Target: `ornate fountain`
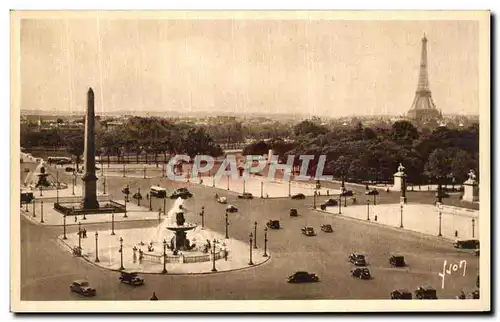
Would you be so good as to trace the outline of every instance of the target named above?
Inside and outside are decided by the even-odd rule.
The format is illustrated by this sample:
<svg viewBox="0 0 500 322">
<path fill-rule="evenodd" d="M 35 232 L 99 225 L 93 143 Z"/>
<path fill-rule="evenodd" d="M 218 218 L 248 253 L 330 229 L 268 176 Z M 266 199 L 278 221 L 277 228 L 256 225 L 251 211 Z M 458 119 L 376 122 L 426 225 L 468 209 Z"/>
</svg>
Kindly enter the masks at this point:
<svg viewBox="0 0 500 322">
<path fill-rule="evenodd" d="M 189 239 L 187 239 L 187 231 L 191 230 L 197 227 L 197 225 L 193 223 L 186 223 L 184 216 L 184 212 L 181 206 L 175 213 L 175 224 L 168 224 L 165 228 L 169 230 L 174 232 L 175 235 L 172 238 L 170 242 L 170 249 L 175 252 L 178 251 L 189 251 L 193 249 L 196 245 L 191 243 Z"/>
</svg>

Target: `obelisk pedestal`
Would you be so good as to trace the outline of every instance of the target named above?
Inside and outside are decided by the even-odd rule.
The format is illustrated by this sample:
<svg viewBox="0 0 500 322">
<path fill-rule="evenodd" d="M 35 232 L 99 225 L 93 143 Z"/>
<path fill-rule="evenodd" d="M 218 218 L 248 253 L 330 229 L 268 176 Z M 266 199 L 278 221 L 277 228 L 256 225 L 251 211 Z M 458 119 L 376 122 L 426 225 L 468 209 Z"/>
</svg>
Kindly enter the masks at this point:
<svg viewBox="0 0 500 322">
<path fill-rule="evenodd" d="M 95 162 L 95 119 L 94 98 L 94 94 L 92 88 L 89 88 L 87 95 L 87 111 L 85 121 L 84 154 L 84 163 L 85 173 L 82 178 L 83 184 L 83 190 L 82 209 L 99 209 L 99 204 L 97 200 L 97 177 L 95 173 L 96 169 Z"/>
</svg>

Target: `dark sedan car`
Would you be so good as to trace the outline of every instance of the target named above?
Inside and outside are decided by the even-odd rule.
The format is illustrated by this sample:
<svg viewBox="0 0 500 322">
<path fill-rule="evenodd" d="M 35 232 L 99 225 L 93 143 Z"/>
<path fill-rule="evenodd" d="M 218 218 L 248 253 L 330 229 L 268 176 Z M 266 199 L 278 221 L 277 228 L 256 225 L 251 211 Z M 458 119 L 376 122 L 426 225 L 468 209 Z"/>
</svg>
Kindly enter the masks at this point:
<svg viewBox="0 0 500 322">
<path fill-rule="evenodd" d="M 415 298 L 418 299 L 437 299 L 437 293 L 436 289 L 430 286 L 424 286 L 426 285 L 418 287 L 415 291 Z"/>
<path fill-rule="evenodd" d="M 123 271 L 125 272 L 121 272 L 121 277 L 120 275 L 119 279 L 122 283 L 129 284 L 134 286 L 143 285 L 144 283 L 144 279 L 139 276 L 137 272 L 131 272 Z"/>
<path fill-rule="evenodd" d="M 243 199 L 253 199 L 253 195 L 250 193 L 244 193 L 240 195 L 238 195 L 238 198 Z"/>
<path fill-rule="evenodd" d="M 351 269 L 351 274 L 353 277 L 357 277 L 361 279 L 371 279 L 371 274 L 368 268 L 362 267 L 364 268 L 356 268 L 352 270 Z"/>
<path fill-rule="evenodd" d="M 75 280 L 77 281 L 73 281 L 69 288 L 73 292 L 80 294 L 84 296 L 95 296 L 96 294 L 96 289 L 90 286 L 88 282 L 84 280 Z"/>
<path fill-rule="evenodd" d="M 293 209 L 290 209 L 289 215 L 292 217 L 296 217 L 298 216 L 298 212 L 296 208 L 291 208 Z"/>
<path fill-rule="evenodd" d="M 323 224 L 325 225 L 321 225 L 321 230 L 324 232 L 329 233 L 333 232 L 332 226 L 329 224 Z"/>
<path fill-rule="evenodd" d="M 300 193 L 294 195 L 293 196 L 292 194 L 291 199 L 297 200 L 301 200 L 306 198 L 304 194 Z"/>
<path fill-rule="evenodd" d="M 368 191 L 367 192 L 366 190 L 365 195 L 373 195 L 371 196 L 375 195 L 379 195 L 379 193 L 377 189 L 373 189 Z"/>
<path fill-rule="evenodd" d="M 290 283 L 300 283 L 317 282 L 319 281 L 319 277 L 314 273 L 309 273 L 305 271 L 298 271 L 293 274 L 287 278 L 287 282 Z"/>
<path fill-rule="evenodd" d="M 409 290 L 405 289 L 396 289 L 391 292 L 391 299 L 412 299 L 412 294 Z"/>
<path fill-rule="evenodd" d="M 404 256 L 396 255 L 394 255 L 390 257 L 389 262 L 392 265 L 390 266 L 398 267 L 402 267 L 406 266 L 406 262 L 405 261 Z"/>
<path fill-rule="evenodd" d="M 194 195 L 186 188 L 179 188 L 175 190 L 174 190 L 171 195 L 170 198 L 172 199 L 176 199 L 180 197 L 180 198 L 185 199 L 192 197 Z"/>
<path fill-rule="evenodd" d="M 331 198 L 327 200 L 322 204 L 321 203 L 320 207 L 322 210 L 326 210 L 327 206 L 328 207 L 338 206 L 338 201 L 334 199 Z"/>
<path fill-rule="evenodd" d="M 280 224 L 279 220 L 269 220 L 266 224 L 266 226 L 270 229 L 280 229 Z"/>
<path fill-rule="evenodd" d="M 479 249 L 479 240 L 475 239 L 470 239 L 472 240 L 459 240 L 455 241 L 453 245 L 455 248 L 462 249 Z"/>
<path fill-rule="evenodd" d="M 358 266 L 366 266 L 366 260 L 365 255 L 361 254 L 353 253 L 349 255 L 349 261 L 355 265 Z"/>
</svg>

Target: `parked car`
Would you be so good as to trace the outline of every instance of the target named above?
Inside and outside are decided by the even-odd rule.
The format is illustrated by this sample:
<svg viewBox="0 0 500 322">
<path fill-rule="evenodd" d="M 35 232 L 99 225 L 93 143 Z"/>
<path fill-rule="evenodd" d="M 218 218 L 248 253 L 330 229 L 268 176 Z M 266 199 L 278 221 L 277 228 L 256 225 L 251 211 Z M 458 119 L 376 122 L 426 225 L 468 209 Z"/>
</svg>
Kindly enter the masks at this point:
<svg viewBox="0 0 500 322">
<path fill-rule="evenodd" d="M 421 286 L 419 286 L 415 291 L 415 298 L 418 299 L 437 299 L 437 294 L 436 289 L 431 286 L 425 285 Z"/>
<path fill-rule="evenodd" d="M 238 198 L 243 199 L 253 199 L 253 195 L 250 193 L 244 193 L 240 195 L 238 195 Z"/>
<path fill-rule="evenodd" d="M 412 294 L 409 290 L 405 289 L 396 289 L 391 292 L 391 299 L 412 299 Z"/>
<path fill-rule="evenodd" d="M 346 190 L 342 191 L 340 195 L 343 197 L 350 197 L 354 196 L 354 194 L 352 190 Z"/>
<path fill-rule="evenodd" d="M 349 261 L 355 265 L 358 266 L 366 266 L 366 260 L 365 255 L 356 253 L 353 253 L 349 255 Z"/>
<path fill-rule="evenodd" d="M 479 290 L 476 290 L 470 293 L 469 294 L 469 298 L 474 299 L 478 299 L 480 298 L 480 294 Z"/>
<path fill-rule="evenodd" d="M 324 232 L 328 233 L 332 233 L 333 231 L 332 226 L 329 224 L 323 224 L 325 225 L 321 225 L 321 230 Z"/>
<path fill-rule="evenodd" d="M 309 273 L 305 271 L 298 271 L 293 274 L 287 278 L 287 282 L 290 283 L 302 283 L 313 282 L 317 282 L 319 281 L 319 277 L 314 273 Z"/>
<path fill-rule="evenodd" d="M 227 204 L 227 198 L 225 197 L 219 197 L 217 200 L 218 203 L 223 204 Z"/>
<path fill-rule="evenodd" d="M 301 200 L 306 198 L 304 194 L 300 193 L 294 195 L 293 196 L 292 194 L 291 199 L 297 200 Z"/>
<path fill-rule="evenodd" d="M 124 283 L 136 286 L 145 284 L 144 283 L 144 279 L 140 277 L 139 276 L 137 272 L 129 272 L 123 271 L 125 272 L 121 272 L 121 277 L 120 275 L 119 280 L 123 283 Z"/>
<path fill-rule="evenodd" d="M 73 281 L 69 288 L 73 292 L 80 294 L 84 296 L 95 296 L 96 294 L 96 289 L 91 287 L 88 282 L 89 281 L 83 280 L 76 280 L 74 281 Z"/>
<path fill-rule="evenodd" d="M 238 212 L 238 208 L 233 205 L 229 205 L 226 207 L 226 211 L 230 213 Z"/>
<path fill-rule="evenodd" d="M 366 191 L 365 194 L 366 195 L 379 195 L 379 193 L 377 189 L 371 189 L 373 190 Z"/>
<path fill-rule="evenodd" d="M 170 199 L 176 199 L 180 197 L 180 198 L 185 199 L 192 197 L 194 195 L 186 188 L 178 188 L 173 191 L 170 197 Z"/>
<path fill-rule="evenodd" d="M 71 167 L 65 167 L 65 172 L 74 172 L 75 170 L 75 168 Z"/>
<path fill-rule="evenodd" d="M 33 192 L 21 192 L 20 195 L 21 204 L 31 203 L 35 198 Z"/>
<path fill-rule="evenodd" d="M 338 201 L 334 199 L 330 198 L 331 199 L 327 199 L 324 203 L 320 205 L 320 207 L 322 210 L 326 210 L 327 207 L 336 206 L 338 206 Z"/>
<path fill-rule="evenodd" d="M 472 239 L 468 240 L 456 240 L 453 245 L 455 248 L 462 249 L 479 249 L 479 240 L 475 239 Z"/>
<path fill-rule="evenodd" d="M 266 224 L 267 227 L 271 229 L 280 229 L 280 224 L 279 220 L 269 220 Z"/>
<path fill-rule="evenodd" d="M 360 269 L 359 267 L 352 270 L 351 269 L 351 274 L 353 277 L 357 277 L 361 279 L 371 279 L 371 275 L 369 269 L 365 267 L 361 268 Z"/>
<path fill-rule="evenodd" d="M 314 231 L 313 227 L 307 226 L 302 228 L 301 227 L 302 234 L 303 234 L 307 236 L 314 236 L 316 235 Z"/>
<path fill-rule="evenodd" d="M 291 208 L 293 209 L 290 209 L 289 215 L 292 217 L 296 217 L 298 216 L 298 212 L 296 208 Z"/>
<path fill-rule="evenodd" d="M 392 255 L 389 260 L 389 264 L 390 262 L 391 266 L 398 267 L 402 267 L 406 266 L 406 265 L 405 261 L 404 256 L 396 255 Z"/>
</svg>

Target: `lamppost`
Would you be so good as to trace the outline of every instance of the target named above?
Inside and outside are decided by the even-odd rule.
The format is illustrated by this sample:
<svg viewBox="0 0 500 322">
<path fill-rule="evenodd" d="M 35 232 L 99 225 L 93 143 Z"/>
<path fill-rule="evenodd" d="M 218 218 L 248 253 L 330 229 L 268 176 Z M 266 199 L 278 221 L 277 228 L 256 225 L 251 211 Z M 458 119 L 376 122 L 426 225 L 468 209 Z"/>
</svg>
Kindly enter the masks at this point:
<svg viewBox="0 0 500 322">
<path fill-rule="evenodd" d="M 440 208 L 439 213 L 439 229 L 438 236 L 441 237 L 442 235 L 442 213 Z"/>
<path fill-rule="evenodd" d="M 123 164 L 123 177 L 126 177 L 125 172 L 125 164 Z"/>
<path fill-rule="evenodd" d="M 65 240 L 67 239 L 66 232 L 66 215 L 63 215 L 63 239 Z"/>
<path fill-rule="evenodd" d="M 263 198 L 263 182 L 262 180 L 260 184 L 261 188 L 261 194 L 260 198 Z"/>
<path fill-rule="evenodd" d="M 106 177 L 104 177 L 103 180 L 103 195 L 106 195 Z"/>
<path fill-rule="evenodd" d="M 400 206 L 400 228 L 404 228 L 403 223 L 403 203 L 401 203 Z"/>
<path fill-rule="evenodd" d="M 81 249 L 81 231 L 82 233 L 81 228 L 81 222 L 78 222 L 78 246 L 80 251 Z"/>
<path fill-rule="evenodd" d="M 288 189 L 289 187 L 288 191 L 288 195 L 290 198 L 291 194 L 291 178 L 289 178 L 288 185 Z"/>
<path fill-rule="evenodd" d="M 267 238 L 267 231 L 268 231 L 267 227 L 265 227 L 264 232 L 264 252 L 263 257 L 268 257 L 267 250 L 267 243 L 268 239 Z"/>
<path fill-rule="evenodd" d="M 212 272 L 217 272 L 217 270 L 215 266 L 215 248 L 216 240 L 214 237 L 213 244 L 213 252 L 212 250 L 213 258 L 212 256 L 213 260 L 213 265 Z"/>
<path fill-rule="evenodd" d="M 245 192 L 245 182 L 246 184 L 245 178 L 243 178 L 243 195 Z"/>
<path fill-rule="evenodd" d="M 41 202 L 41 219 L 40 223 L 44 223 L 43 214 L 43 199 Z"/>
<path fill-rule="evenodd" d="M 166 217 L 166 195 L 163 199 L 163 208 L 164 214 Z"/>
<path fill-rule="evenodd" d="M 476 219 L 472 218 L 472 238 L 475 238 L 475 220 Z"/>
<path fill-rule="evenodd" d="M 228 236 L 228 224 L 229 226 L 228 217 L 228 213 L 226 209 L 225 218 L 225 239 L 226 239 L 230 238 Z"/>
<path fill-rule="evenodd" d="M 143 178 L 146 179 L 146 165 L 144 165 L 143 170 L 144 173 Z"/>
<path fill-rule="evenodd" d="M 166 266 L 166 259 L 167 261 L 166 250 L 167 243 L 166 239 L 164 239 L 163 244 L 163 268 L 162 273 L 165 274 L 167 273 Z"/>
<path fill-rule="evenodd" d="M 60 186 L 59 181 L 59 172 L 56 168 L 56 203 L 59 203 L 59 184 Z"/>
<path fill-rule="evenodd" d="M 112 223 L 111 221 L 112 226 L 112 230 L 111 235 L 115 235 L 114 228 L 114 208 L 112 211 Z"/>
<path fill-rule="evenodd" d="M 369 207 L 370 205 L 370 201 L 368 200 L 366 201 L 367 205 L 367 221 L 370 221 L 370 215 L 369 217 L 370 213 Z"/>
<path fill-rule="evenodd" d="M 150 195 L 149 198 L 149 210 L 152 211 L 152 197 L 154 196 Z"/>
<path fill-rule="evenodd" d="M 33 216 L 35 219 L 36 215 L 36 199 L 34 199 L 32 200 L 33 204 Z"/>
<path fill-rule="evenodd" d="M 251 265 L 255 265 L 254 264 L 252 261 L 252 245 L 253 235 L 251 232 L 249 235 L 249 263 L 247 264 Z"/>
<path fill-rule="evenodd" d="M 95 237 L 96 249 L 96 253 L 95 262 L 100 262 L 99 258 L 98 257 L 98 233 L 96 230 Z"/>
<path fill-rule="evenodd" d="M 317 192 L 315 189 L 313 196 L 313 208 L 316 209 L 316 198 Z"/>
<path fill-rule="evenodd" d="M 40 186 L 39 191 L 40 189 L 40 196 L 43 196 L 42 192 L 43 188 L 43 186 Z"/>
<path fill-rule="evenodd" d="M 227 179 L 227 190 L 230 190 L 229 185 L 229 179 L 230 179 L 228 174 Z"/>
<path fill-rule="evenodd" d="M 342 203 L 341 194 L 339 194 L 339 199 L 338 203 L 339 209 L 339 214 L 342 214 L 342 209 L 341 211 Z"/>
<path fill-rule="evenodd" d="M 123 261 L 123 239 L 121 236 L 119 240 L 120 242 L 120 270 L 124 270 Z"/>
<path fill-rule="evenodd" d="M 28 206 L 29 203 L 26 201 L 25 203 L 26 207 L 25 211 L 28 212 L 29 211 Z M 22 207 L 22 206 L 21 205 L 21 207 Z"/>
<path fill-rule="evenodd" d="M 76 171 L 73 171 L 73 180 L 72 184 L 73 182 L 72 189 L 72 195 L 75 195 L 75 191 L 76 179 Z"/>
<path fill-rule="evenodd" d="M 257 236 L 257 221 L 255 221 L 254 224 L 254 244 L 253 248 L 256 249 L 257 249 L 257 242 L 256 244 Z"/>
<path fill-rule="evenodd" d="M 202 209 L 200 213 L 201 218 L 202 222 L 202 230 L 204 227 L 204 206 L 202 206 Z"/>
</svg>

